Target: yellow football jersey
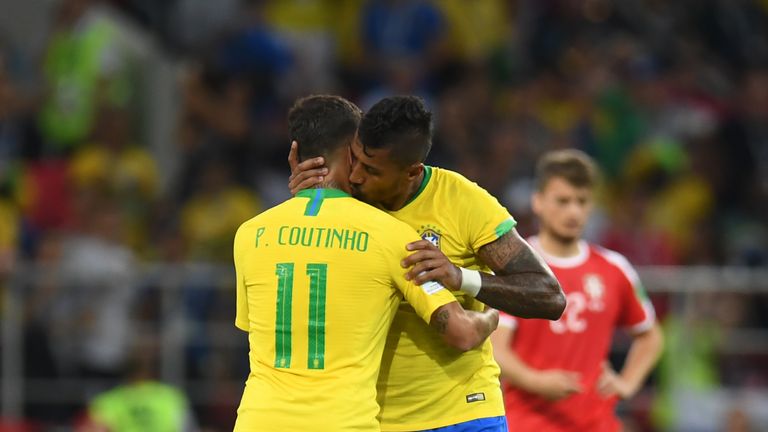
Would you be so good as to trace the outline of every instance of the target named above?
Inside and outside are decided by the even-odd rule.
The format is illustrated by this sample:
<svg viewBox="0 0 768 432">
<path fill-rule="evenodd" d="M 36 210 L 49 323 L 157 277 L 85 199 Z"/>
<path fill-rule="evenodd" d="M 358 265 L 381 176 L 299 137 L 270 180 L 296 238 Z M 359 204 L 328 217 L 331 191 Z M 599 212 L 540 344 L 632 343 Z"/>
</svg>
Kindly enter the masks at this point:
<svg viewBox="0 0 768 432">
<path fill-rule="evenodd" d="M 250 372 L 238 412 L 235 431 L 379 431 L 376 383 L 387 333 L 395 313 L 403 298 L 413 305 L 414 315 L 427 322 L 436 308 L 456 300 L 451 293 L 435 283 L 416 286 L 406 280 L 400 262 L 408 253 L 404 245 L 419 238 L 412 228 L 383 212 L 334 189 L 303 190 L 297 196 L 245 222 L 237 231 L 234 247 L 237 288 L 236 327 L 249 332 Z M 439 337 L 433 330 L 432 337 L 440 341 Z"/>
<path fill-rule="evenodd" d="M 432 336 L 430 328 L 422 323 L 412 307 L 403 302 L 399 307 L 388 337 L 378 384 L 378 397 L 381 408 L 380 418 L 382 431 L 407 431 L 436 428 L 487 417 L 504 416 L 504 409 L 499 380 L 499 369 L 493 358 L 491 345 L 488 340 L 480 347 L 462 354 L 444 344 Z M 427 166 L 421 187 L 413 199 L 401 209 L 390 214 L 413 227 L 426 239 L 437 245 L 454 264 L 466 268 L 489 271 L 475 256 L 479 248 L 495 240 L 512 229 L 516 223 L 505 208 L 492 196 L 483 189 L 455 172 Z M 475 299 L 457 291 L 455 295 L 465 309 L 479 311 L 485 306 Z"/>
</svg>

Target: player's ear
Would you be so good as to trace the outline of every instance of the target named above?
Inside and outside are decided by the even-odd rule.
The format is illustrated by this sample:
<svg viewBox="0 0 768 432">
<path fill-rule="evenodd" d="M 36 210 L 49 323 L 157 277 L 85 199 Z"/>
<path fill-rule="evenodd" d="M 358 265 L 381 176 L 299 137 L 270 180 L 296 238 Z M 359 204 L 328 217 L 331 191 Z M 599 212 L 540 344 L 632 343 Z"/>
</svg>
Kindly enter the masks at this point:
<svg viewBox="0 0 768 432">
<path fill-rule="evenodd" d="M 424 169 L 424 165 L 421 163 L 414 163 L 407 167 L 406 171 L 410 180 L 411 179 L 418 177 L 422 173 Z"/>
</svg>

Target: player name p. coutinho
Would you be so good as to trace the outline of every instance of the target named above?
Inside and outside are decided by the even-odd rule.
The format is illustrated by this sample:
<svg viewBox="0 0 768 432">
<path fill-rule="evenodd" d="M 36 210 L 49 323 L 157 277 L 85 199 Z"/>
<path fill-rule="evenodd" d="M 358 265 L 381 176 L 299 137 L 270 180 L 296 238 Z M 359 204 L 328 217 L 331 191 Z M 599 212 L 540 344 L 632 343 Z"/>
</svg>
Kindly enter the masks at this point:
<svg viewBox="0 0 768 432">
<path fill-rule="evenodd" d="M 353 251 L 366 252 L 368 247 L 369 239 L 369 232 L 346 229 L 340 229 L 325 227 L 315 227 L 293 226 L 284 225 L 278 228 L 277 237 L 278 246 L 299 246 L 332 249 L 340 249 Z M 263 227 L 259 227 L 256 232 L 255 246 L 257 247 L 271 246 L 261 238 L 266 233 L 267 229 Z"/>
</svg>

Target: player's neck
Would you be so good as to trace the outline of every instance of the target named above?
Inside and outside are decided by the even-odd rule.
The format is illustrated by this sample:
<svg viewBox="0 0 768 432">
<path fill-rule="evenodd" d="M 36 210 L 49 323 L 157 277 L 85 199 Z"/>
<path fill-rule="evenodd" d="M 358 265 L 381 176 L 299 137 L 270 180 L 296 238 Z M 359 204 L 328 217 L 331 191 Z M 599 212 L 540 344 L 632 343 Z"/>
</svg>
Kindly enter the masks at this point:
<svg viewBox="0 0 768 432">
<path fill-rule="evenodd" d="M 408 194 L 404 198 L 400 206 L 401 209 L 407 203 L 413 199 L 419 191 L 424 180 L 425 174 L 425 170 L 422 170 L 421 172 L 414 180 L 409 186 Z"/>
<path fill-rule="evenodd" d="M 315 188 L 332 189 L 337 189 L 349 194 L 351 194 L 348 181 L 346 181 L 347 172 L 335 168 L 336 164 L 329 164 L 329 173 L 325 176 L 324 180 L 316 185 Z"/>
<path fill-rule="evenodd" d="M 409 186 L 407 192 L 400 197 L 385 208 L 390 211 L 395 211 L 399 210 L 412 200 L 419 191 L 425 175 L 425 171 L 423 170 L 414 180 Z"/>
<path fill-rule="evenodd" d="M 547 254 L 559 258 L 567 258 L 577 256 L 580 252 L 580 246 L 579 248 L 580 239 L 565 239 L 543 230 L 538 233 L 538 240 L 540 248 Z"/>
<path fill-rule="evenodd" d="M 351 190 L 347 187 L 346 188 L 339 184 L 339 183 L 332 181 L 324 181 L 313 187 L 316 189 L 334 189 L 342 191 L 347 194 L 351 194 Z"/>
</svg>

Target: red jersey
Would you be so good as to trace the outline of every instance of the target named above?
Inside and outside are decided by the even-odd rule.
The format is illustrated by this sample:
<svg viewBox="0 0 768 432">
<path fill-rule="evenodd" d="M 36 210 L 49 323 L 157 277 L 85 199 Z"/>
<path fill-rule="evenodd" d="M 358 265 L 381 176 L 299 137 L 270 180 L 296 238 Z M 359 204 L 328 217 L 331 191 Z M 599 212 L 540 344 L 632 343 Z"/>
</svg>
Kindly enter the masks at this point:
<svg viewBox="0 0 768 432">
<path fill-rule="evenodd" d="M 560 320 L 521 319 L 503 315 L 499 325 L 514 328 L 511 347 L 524 363 L 535 369 L 557 369 L 578 372 L 581 377 L 582 392 L 556 402 L 552 402 L 510 386 L 505 387 L 505 406 L 510 431 L 561 432 L 572 431 L 611 432 L 620 430 L 620 425 L 614 413 L 617 397 L 604 398 L 597 393 L 596 387 L 603 363 L 607 358 L 615 328 L 624 328 L 634 332 L 642 332 L 651 328 L 655 319 L 654 310 L 643 289 L 637 274 L 623 255 L 582 241 L 579 245 L 580 252 L 577 256 L 566 258 L 553 257 L 542 251 L 537 238 L 533 237 L 528 241 L 544 258 L 561 284 L 567 300 L 567 306 Z"/>
</svg>

